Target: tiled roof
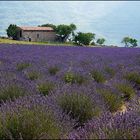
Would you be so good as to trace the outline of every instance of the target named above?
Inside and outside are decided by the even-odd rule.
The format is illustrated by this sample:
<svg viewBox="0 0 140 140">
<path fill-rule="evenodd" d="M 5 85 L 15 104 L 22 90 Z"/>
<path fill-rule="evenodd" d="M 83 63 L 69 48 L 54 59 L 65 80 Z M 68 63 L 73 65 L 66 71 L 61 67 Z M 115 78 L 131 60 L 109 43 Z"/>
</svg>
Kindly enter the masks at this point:
<svg viewBox="0 0 140 140">
<path fill-rule="evenodd" d="M 18 27 L 23 30 L 24 30 L 28 31 L 26 30 L 31 31 L 53 31 L 53 28 L 49 27 Z"/>
</svg>

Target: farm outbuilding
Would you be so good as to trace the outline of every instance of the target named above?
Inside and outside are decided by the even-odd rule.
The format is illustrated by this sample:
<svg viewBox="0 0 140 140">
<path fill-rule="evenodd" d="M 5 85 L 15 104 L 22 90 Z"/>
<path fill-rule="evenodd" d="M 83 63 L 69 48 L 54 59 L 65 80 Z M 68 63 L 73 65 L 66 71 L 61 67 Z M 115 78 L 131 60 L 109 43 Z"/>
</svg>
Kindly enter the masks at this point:
<svg viewBox="0 0 140 140">
<path fill-rule="evenodd" d="M 50 41 L 55 41 L 57 38 L 56 34 L 53 28 L 49 27 L 19 27 L 18 26 L 19 30 L 17 37 L 18 40 L 29 41 L 45 42 Z"/>
</svg>

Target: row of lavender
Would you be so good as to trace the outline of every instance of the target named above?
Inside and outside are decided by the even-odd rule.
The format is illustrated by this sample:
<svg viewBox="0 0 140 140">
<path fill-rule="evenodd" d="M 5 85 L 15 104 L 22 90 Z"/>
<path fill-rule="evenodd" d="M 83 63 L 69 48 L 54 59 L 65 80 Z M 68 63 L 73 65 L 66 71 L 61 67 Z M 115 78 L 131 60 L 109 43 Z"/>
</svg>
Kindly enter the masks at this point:
<svg viewBox="0 0 140 140">
<path fill-rule="evenodd" d="M 120 138 L 126 139 L 134 138 L 132 139 L 140 138 L 140 101 L 139 97 L 140 81 L 140 49 L 134 48 L 97 48 L 75 47 L 62 47 L 22 45 L 9 45 L 1 44 L 0 47 L 0 138 L 3 139 L 48 139 L 60 138 L 64 139 L 68 138 L 73 139 L 97 139 Z"/>
</svg>

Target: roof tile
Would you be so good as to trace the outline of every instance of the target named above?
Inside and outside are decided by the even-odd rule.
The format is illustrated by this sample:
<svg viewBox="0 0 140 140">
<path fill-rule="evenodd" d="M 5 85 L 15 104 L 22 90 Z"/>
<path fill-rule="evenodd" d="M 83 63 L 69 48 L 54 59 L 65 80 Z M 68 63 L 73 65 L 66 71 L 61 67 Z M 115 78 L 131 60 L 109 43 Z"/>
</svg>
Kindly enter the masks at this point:
<svg viewBox="0 0 140 140">
<path fill-rule="evenodd" d="M 28 31 L 53 31 L 53 28 L 49 27 L 19 27 L 20 29 Z"/>
</svg>

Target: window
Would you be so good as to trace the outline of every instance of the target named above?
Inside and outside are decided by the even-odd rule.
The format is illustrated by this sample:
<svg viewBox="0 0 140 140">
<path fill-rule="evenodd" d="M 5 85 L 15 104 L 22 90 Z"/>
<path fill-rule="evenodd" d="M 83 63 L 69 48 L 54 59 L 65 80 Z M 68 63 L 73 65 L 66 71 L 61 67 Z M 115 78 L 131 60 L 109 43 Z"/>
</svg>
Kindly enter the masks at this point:
<svg viewBox="0 0 140 140">
<path fill-rule="evenodd" d="M 37 38 L 39 38 L 39 34 L 37 34 Z"/>
</svg>

